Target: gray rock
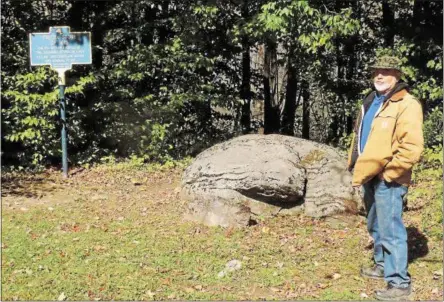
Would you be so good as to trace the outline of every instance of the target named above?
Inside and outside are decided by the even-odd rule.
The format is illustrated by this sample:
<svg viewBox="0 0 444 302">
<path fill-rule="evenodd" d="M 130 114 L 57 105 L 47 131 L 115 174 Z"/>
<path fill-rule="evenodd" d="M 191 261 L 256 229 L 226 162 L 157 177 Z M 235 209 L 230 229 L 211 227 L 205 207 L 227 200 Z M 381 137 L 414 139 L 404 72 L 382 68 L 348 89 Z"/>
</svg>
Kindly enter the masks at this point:
<svg viewBox="0 0 444 302">
<path fill-rule="evenodd" d="M 230 272 L 235 271 L 241 269 L 242 265 L 240 261 L 235 259 L 230 261 L 226 264 L 226 271 Z"/>
<path fill-rule="evenodd" d="M 218 273 L 217 277 L 219 278 L 223 278 L 224 277 L 230 273 L 240 269 L 242 268 L 242 264 L 241 261 L 235 259 L 230 261 L 226 264 L 224 269 Z"/>
<path fill-rule="evenodd" d="M 355 211 L 357 198 L 351 186 L 351 175 L 346 169 L 346 162 L 343 154 L 331 147 L 299 138 L 279 135 L 244 135 L 216 145 L 199 154 L 183 174 L 181 196 L 189 202 L 185 218 L 211 225 L 243 227 L 260 217 L 270 217 L 280 213 L 291 214 L 302 210 L 308 215 L 315 217 L 325 216 L 348 210 Z"/>
</svg>

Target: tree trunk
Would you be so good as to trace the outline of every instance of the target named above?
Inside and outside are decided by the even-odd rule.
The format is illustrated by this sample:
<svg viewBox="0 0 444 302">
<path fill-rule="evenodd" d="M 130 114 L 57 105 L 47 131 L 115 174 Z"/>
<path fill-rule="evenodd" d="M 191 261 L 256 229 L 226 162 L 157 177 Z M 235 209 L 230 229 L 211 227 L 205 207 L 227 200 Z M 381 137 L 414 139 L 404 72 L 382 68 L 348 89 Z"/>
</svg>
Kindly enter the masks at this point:
<svg viewBox="0 0 444 302">
<path fill-rule="evenodd" d="M 245 135 L 245 133 L 249 133 L 251 129 L 251 108 L 250 110 L 251 102 L 251 96 L 250 81 L 251 77 L 250 56 L 250 48 L 247 41 L 245 42 L 242 56 L 242 78 L 241 95 L 241 99 L 243 100 L 241 120 L 242 131 Z"/>
<path fill-rule="evenodd" d="M 302 138 L 306 139 L 310 139 L 310 97 L 309 86 L 307 81 L 304 81 L 302 85 L 303 108 L 302 123 Z"/>
<path fill-rule="evenodd" d="M 71 29 L 71 31 L 79 31 L 88 30 L 85 28 L 83 28 L 83 11 L 85 6 L 84 3 L 80 2 L 73 2 L 71 7 L 69 8 L 68 13 L 68 20 L 67 24 L 69 24 Z"/>
<path fill-rule="evenodd" d="M 105 35 L 104 26 L 99 18 L 95 18 L 93 26 L 91 30 L 91 45 L 104 45 L 104 33 Z M 96 69 L 100 69 L 103 64 L 103 48 L 93 48 L 92 57 L 92 63 Z M 95 14 L 99 15 L 106 11 L 107 3 L 99 1 L 94 3 Z"/>
<path fill-rule="evenodd" d="M 251 131 L 251 88 L 250 84 L 251 76 L 251 69 L 250 60 L 251 62 L 250 53 L 250 47 L 249 43 L 248 36 L 244 36 L 242 40 L 243 51 L 242 56 L 242 75 L 241 98 L 243 101 L 241 117 L 241 121 L 242 133 L 246 134 Z M 248 1 L 244 1 L 242 9 L 242 17 L 244 20 L 248 18 Z"/>
<path fill-rule="evenodd" d="M 150 26 L 149 29 L 145 30 L 140 33 L 141 35 L 141 43 L 144 45 L 152 45 L 154 42 L 154 33 Z M 152 8 L 149 6 L 147 7 L 146 7 L 144 11 L 143 21 L 146 25 L 152 22 L 156 19 L 156 14 L 157 8 Z"/>
<path fill-rule="evenodd" d="M 277 50 L 276 43 L 271 41 L 267 41 L 265 45 L 264 58 L 264 71 L 263 75 L 264 95 L 264 134 L 278 133 L 280 124 L 279 117 L 278 97 L 277 92 L 277 79 L 278 75 L 277 54 Z"/>
<path fill-rule="evenodd" d="M 169 6 L 169 1 L 163 1 L 162 6 L 162 10 L 160 14 L 161 15 L 160 19 L 163 19 L 162 25 L 159 28 L 159 44 L 165 44 L 167 41 L 169 34 L 168 14 Z"/>
<path fill-rule="evenodd" d="M 294 50 L 293 48 L 289 50 L 288 58 L 287 81 L 286 90 L 285 103 L 283 113 L 281 130 L 282 134 L 294 136 L 294 133 L 295 112 L 296 108 L 297 80 L 297 70 L 294 63 L 292 59 L 294 56 Z"/>
<path fill-rule="evenodd" d="M 390 5 L 388 0 L 384 0 L 382 4 L 383 18 L 384 39 L 384 43 L 386 47 L 392 47 L 394 43 L 395 30 L 394 17 L 394 13 Z"/>
</svg>

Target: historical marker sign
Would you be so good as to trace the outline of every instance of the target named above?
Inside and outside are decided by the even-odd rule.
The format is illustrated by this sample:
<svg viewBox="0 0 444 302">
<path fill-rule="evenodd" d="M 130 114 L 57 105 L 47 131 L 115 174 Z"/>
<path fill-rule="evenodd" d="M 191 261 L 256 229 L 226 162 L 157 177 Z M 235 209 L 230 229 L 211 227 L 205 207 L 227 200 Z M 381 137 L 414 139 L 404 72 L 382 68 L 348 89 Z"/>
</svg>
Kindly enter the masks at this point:
<svg viewBox="0 0 444 302">
<path fill-rule="evenodd" d="M 45 65 L 49 65 L 56 70 L 68 70 L 72 68 L 72 64 L 92 64 L 91 45 L 91 34 L 88 32 L 70 32 L 70 28 L 67 26 L 62 26 L 60 27 L 50 27 L 49 33 L 30 33 L 30 50 L 31 66 Z"/>
<path fill-rule="evenodd" d="M 49 33 L 33 33 L 29 34 L 30 48 L 30 58 L 31 66 L 49 65 L 59 73 L 60 104 L 62 127 L 61 131 L 62 145 L 62 156 L 63 173 L 64 177 L 68 177 L 67 141 L 66 128 L 65 99 L 64 95 L 65 83 L 65 72 L 72 68 L 72 64 L 92 64 L 91 43 L 91 34 L 88 32 L 70 32 L 69 26 L 60 26 L 56 27 L 50 27 Z"/>
</svg>

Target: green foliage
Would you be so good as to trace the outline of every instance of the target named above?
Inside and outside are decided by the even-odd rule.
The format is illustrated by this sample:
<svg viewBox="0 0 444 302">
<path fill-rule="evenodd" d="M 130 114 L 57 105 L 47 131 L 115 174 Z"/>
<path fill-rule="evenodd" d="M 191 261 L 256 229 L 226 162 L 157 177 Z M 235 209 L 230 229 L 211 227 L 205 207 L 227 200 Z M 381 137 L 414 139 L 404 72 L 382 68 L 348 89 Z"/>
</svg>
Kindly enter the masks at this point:
<svg viewBox="0 0 444 302">
<path fill-rule="evenodd" d="M 357 107 L 363 96 L 359 93 L 371 88 L 368 67 L 379 53 L 395 54 L 402 59 L 403 80 L 411 86 L 412 93 L 425 104 L 424 133 L 427 147 L 437 146 L 442 140 L 442 3 L 425 1 L 389 1 L 377 6 L 361 1 L 301 1 L 265 0 L 224 2 L 159 0 L 74 2 L 64 1 L 46 2 L 5 0 L 2 4 L 2 117 L 4 164 L 24 167 L 60 163 L 60 128 L 56 74 L 45 68 L 29 69 L 28 32 L 47 31 L 48 26 L 66 24 L 74 31 L 93 31 L 93 64 L 89 66 L 74 66 L 67 76 L 68 151 L 70 164 L 90 164 L 108 156 L 117 158 L 135 156 L 145 162 L 166 162 L 196 154 L 213 144 L 241 133 L 244 113 L 251 114 L 243 103 L 248 99 L 256 106 L 265 100 L 264 71 L 265 51 L 274 50 L 269 69 L 275 74 L 269 78 L 274 106 L 271 110 L 278 112 L 278 123 L 294 113 L 294 132 L 300 135 L 304 123 L 309 124 L 310 139 L 344 148 L 350 143 L 350 136 Z M 308 92 L 310 115 L 304 119 L 302 107 L 304 94 Z M 249 127 L 263 126 L 263 120 L 256 112 Z M 396 12 L 391 24 L 381 5 Z M 295 97 L 294 112 L 287 102 L 288 92 Z M 395 34 L 391 40 L 388 34 L 393 30 Z M 250 65 L 243 63 L 249 57 Z"/>
<path fill-rule="evenodd" d="M 59 91 L 57 88 L 57 75 L 52 71 L 47 68 L 37 68 L 34 72 L 18 75 L 6 80 L 11 83 L 9 90 L 4 91 L 5 108 L 2 110 L 4 130 L 7 133 L 4 137 L 7 142 L 16 143 L 20 143 L 24 149 L 17 154 L 21 165 L 31 165 L 34 167 L 39 167 L 47 163 L 51 157 L 60 156 L 61 148 L 59 129 Z M 66 96 L 69 100 L 70 95 L 82 93 L 86 85 L 94 82 L 94 77 L 91 76 L 82 78 L 74 85 L 66 89 Z M 70 125 L 75 125 L 70 130 L 70 144 L 75 145 L 81 141 L 84 134 L 79 126 L 75 127 L 78 122 L 77 117 L 74 113 L 71 117 Z"/>
<path fill-rule="evenodd" d="M 430 112 L 424 122 L 424 136 L 425 146 L 428 147 L 438 146 L 438 145 L 443 143 L 443 121 L 442 108 L 436 107 Z"/>
<path fill-rule="evenodd" d="M 422 217 L 422 228 L 429 236 L 433 236 L 436 238 L 442 238 L 443 210 L 442 206 L 443 186 L 442 178 L 443 172 L 443 149 L 441 144 L 432 148 L 426 148 L 424 151 L 423 156 L 419 164 L 414 168 L 413 175 L 413 181 L 417 184 L 409 195 L 409 203 L 418 204 L 422 204 L 423 208 L 421 209 Z"/>
<path fill-rule="evenodd" d="M 34 165 L 40 165 L 46 156 L 56 155 L 58 151 L 57 144 L 58 140 L 56 131 L 57 127 L 58 103 L 58 96 L 57 92 L 54 88 L 57 79 L 54 73 L 45 68 L 39 68 L 35 72 L 16 76 L 8 80 L 13 83 L 11 89 L 3 92 L 4 100 L 7 107 L 2 110 L 4 130 L 6 140 L 12 142 L 21 142 L 26 150 L 18 153 L 18 157 L 24 165 L 28 159 Z"/>
<path fill-rule="evenodd" d="M 443 156 L 443 152 L 442 145 L 439 145 L 434 147 L 425 149 L 422 155 L 421 161 L 415 166 L 413 178 L 414 180 L 431 181 L 442 181 Z"/>
<path fill-rule="evenodd" d="M 309 5 L 308 1 L 291 1 L 286 3 L 278 2 L 270 2 L 262 6 L 262 11 L 258 16 L 258 23 L 256 26 L 266 33 L 272 36 L 276 36 L 278 40 L 283 38 L 287 40 L 285 44 L 295 43 L 306 52 L 313 55 L 323 48 L 327 50 L 333 50 L 335 39 L 340 36 L 346 36 L 354 34 L 358 31 L 360 26 L 359 22 L 351 17 L 352 9 L 343 9 L 337 13 L 326 13 Z M 296 25 L 293 21 L 295 18 L 303 21 Z"/>
<path fill-rule="evenodd" d="M 353 138 L 353 133 L 349 133 L 351 134 L 343 134 L 343 136 L 339 139 L 338 148 L 343 151 L 348 152 L 351 146 L 351 145 Z"/>
</svg>

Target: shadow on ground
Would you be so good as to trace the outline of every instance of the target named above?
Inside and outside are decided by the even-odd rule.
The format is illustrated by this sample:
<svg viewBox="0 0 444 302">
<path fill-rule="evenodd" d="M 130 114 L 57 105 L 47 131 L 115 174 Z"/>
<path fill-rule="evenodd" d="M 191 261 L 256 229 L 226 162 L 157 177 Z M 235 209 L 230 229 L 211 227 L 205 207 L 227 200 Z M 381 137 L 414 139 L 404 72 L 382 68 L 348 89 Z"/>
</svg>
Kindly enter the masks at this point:
<svg viewBox="0 0 444 302">
<path fill-rule="evenodd" d="M 408 262 L 411 263 L 415 261 L 416 259 L 425 257 L 429 252 L 428 244 L 428 240 L 424 234 L 422 233 L 415 227 L 410 226 L 406 228 L 408 235 Z M 365 248 L 368 250 L 373 250 L 373 242 L 370 242 Z"/>
<path fill-rule="evenodd" d="M 428 244 L 428 240 L 424 234 L 419 231 L 416 227 L 407 227 L 408 239 L 408 248 L 409 264 L 419 258 L 425 257 L 429 252 Z"/>
<path fill-rule="evenodd" d="M 2 197 L 10 196 L 30 198 L 40 198 L 48 193 L 52 192 L 56 189 L 52 182 L 47 179 L 43 177 L 35 177 L 31 179 L 24 179 L 8 177 L 2 177 L 1 194 Z"/>
</svg>

